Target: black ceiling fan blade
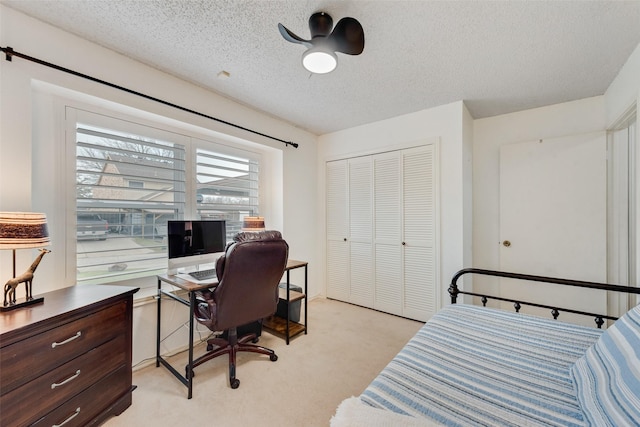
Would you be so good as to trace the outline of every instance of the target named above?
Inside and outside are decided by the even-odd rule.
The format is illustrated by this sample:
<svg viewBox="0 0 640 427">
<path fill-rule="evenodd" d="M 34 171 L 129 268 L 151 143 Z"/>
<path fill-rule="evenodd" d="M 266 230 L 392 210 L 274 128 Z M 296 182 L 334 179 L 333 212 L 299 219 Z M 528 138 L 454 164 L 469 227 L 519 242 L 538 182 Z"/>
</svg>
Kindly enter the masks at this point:
<svg viewBox="0 0 640 427">
<path fill-rule="evenodd" d="M 358 55 L 363 52 L 365 42 L 363 29 L 361 25 L 356 19 L 350 17 L 346 17 L 339 20 L 328 39 L 336 52 L 339 52 L 352 55 Z"/>
<path fill-rule="evenodd" d="M 297 43 L 305 45 L 306 47 L 310 47 L 312 46 L 311 41 L 307 40 L 305 40 L 295 34 L 289 30 L 280 23 L 279 22 L 278 27 L 278 28 L 280 32 L 284 39 L 288 41 L 293 43 Z"/>
</svg>

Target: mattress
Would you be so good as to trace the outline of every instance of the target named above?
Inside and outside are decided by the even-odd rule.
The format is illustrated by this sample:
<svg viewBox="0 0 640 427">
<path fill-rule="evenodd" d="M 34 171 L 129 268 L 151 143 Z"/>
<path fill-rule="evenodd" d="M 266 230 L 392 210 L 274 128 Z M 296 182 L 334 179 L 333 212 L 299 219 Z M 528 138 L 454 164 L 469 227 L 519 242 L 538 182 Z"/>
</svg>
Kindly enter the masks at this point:
<svg viewBox="0 0 640 427">
<path fill-rule="evenodd" d="M 585 422 L 577 401 L 569 369 L 601 335 L 602 330 L 534 316 L 463 304 L 454 304 L 443 309 L 431 318 L 360 395 L 361 401 L 370 406 L 416 417 L 428 418 L 444 425 L 456 426 L 584 426 Z"/>
</svg>

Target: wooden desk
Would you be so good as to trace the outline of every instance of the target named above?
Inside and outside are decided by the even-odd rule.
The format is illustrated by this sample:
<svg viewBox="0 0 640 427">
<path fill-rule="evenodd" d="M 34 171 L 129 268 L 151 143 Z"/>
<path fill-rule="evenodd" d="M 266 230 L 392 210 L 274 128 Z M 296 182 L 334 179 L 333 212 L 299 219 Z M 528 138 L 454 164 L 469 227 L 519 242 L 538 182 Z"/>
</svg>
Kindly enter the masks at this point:
<svg viewBox="0 0 640 427">
<path fill-rule="evenodd" d="M 176 276 L 162 275 L 157 275 L 157 330 L 156 353 L 156 367 L 164 366 L 188 388 L 188 399 L 192 399 L 193 381 L 192 369 L 193 363 L 194 308 L 195 304 L 195 291 L 217 287 L 217 282 L 209 284 L 199 284 L 188 281 Z M 282 319 L 272 316 L 263 322 L 264 327 L 284 336 L 288 345 L 291 337 L 303 332 L 307 335 L 307 278 L 307 262 L 289 259 L 285 268 L 287 285 L 286 289 L 279 289 L 280 299 L 287 301 L 287 319 Z M 173 367 L 169 362 L 160 355 L 161 329 L 161 302 L 163 295 L 189 307 L 189 329 L 188 362 L 184 375 Z M 304 293 L 289 290 L 290 278 L 290 271 L 301 267 L 305 268 L 305 278 Z M 289 303 L 304 299 L 304 325 L 289 320 Z M 188 292 L 189 300 L 180 297 L 171 292 L 162 289 L 163 282 Z"/>
<path fill-rule="evenodd" d="M 188 281 L 176 276 L 171 276 L 165 274 L 157 276 L 157 290 L 158 294 L 157 303 L 157 331 L 156 354 L 156 367 L 163 365 L 188 388 L 188 399 L 192 399 L 193 379 L 192 371 L 193 359 L 194 312 L 195 302 L 195 291 L 216 287 L 217 282 L 209 284 L 199 284 Z M 185 375 L 176 370 L 173 366 L 160 355 L 161 331 L 161 304 L 163 295 L 189 307 L 189 333 L 188 356 L 188 364 L 185 371 Z M 163 282 L 171 285 L 188 292 L 189 300 L 180 297 L 171 292 L 162 289 Z"/>
</svg>

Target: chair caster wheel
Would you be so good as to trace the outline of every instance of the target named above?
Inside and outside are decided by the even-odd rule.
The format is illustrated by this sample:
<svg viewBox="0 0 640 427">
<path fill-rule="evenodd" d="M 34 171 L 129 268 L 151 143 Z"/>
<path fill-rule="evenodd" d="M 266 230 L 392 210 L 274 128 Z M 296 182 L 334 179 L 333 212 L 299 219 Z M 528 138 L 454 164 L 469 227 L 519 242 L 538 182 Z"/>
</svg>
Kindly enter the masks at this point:
<svg viewBox="0 0 640 427">
<path fill-rule="evenodd" d="M 270 360 L 274 362 L 278 360 L 278 356 L 275 354 L 271 354 L 270 356 Z"/>
<path fill-rule="evenodd" d="M 238 388 L 240 384 L 240 380 L 236 378 L 235 378 L 231 381 L 230 385 L 232 389 L 236 389 Z"/>
</svg>

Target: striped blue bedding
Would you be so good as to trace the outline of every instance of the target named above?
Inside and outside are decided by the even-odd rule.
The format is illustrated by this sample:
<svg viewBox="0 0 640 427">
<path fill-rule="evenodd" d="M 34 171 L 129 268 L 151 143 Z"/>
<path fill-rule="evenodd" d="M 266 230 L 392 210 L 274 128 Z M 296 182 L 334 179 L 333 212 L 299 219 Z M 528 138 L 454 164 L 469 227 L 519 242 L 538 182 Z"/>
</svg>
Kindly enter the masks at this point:
<svg viewBox="0 0 640 427">
<path fill-rule="evenodd" d="M 426 417 L 448 426 L 582 426 L 587 424 L 577 399 L 570 368 L 602 334 L 602 330 L 521 314 L 470 305 L 457 304 L 448 306 L 432 317 L 364 391 L 359 399 L 371 406 L 417 417 Z"/>
</svg>

